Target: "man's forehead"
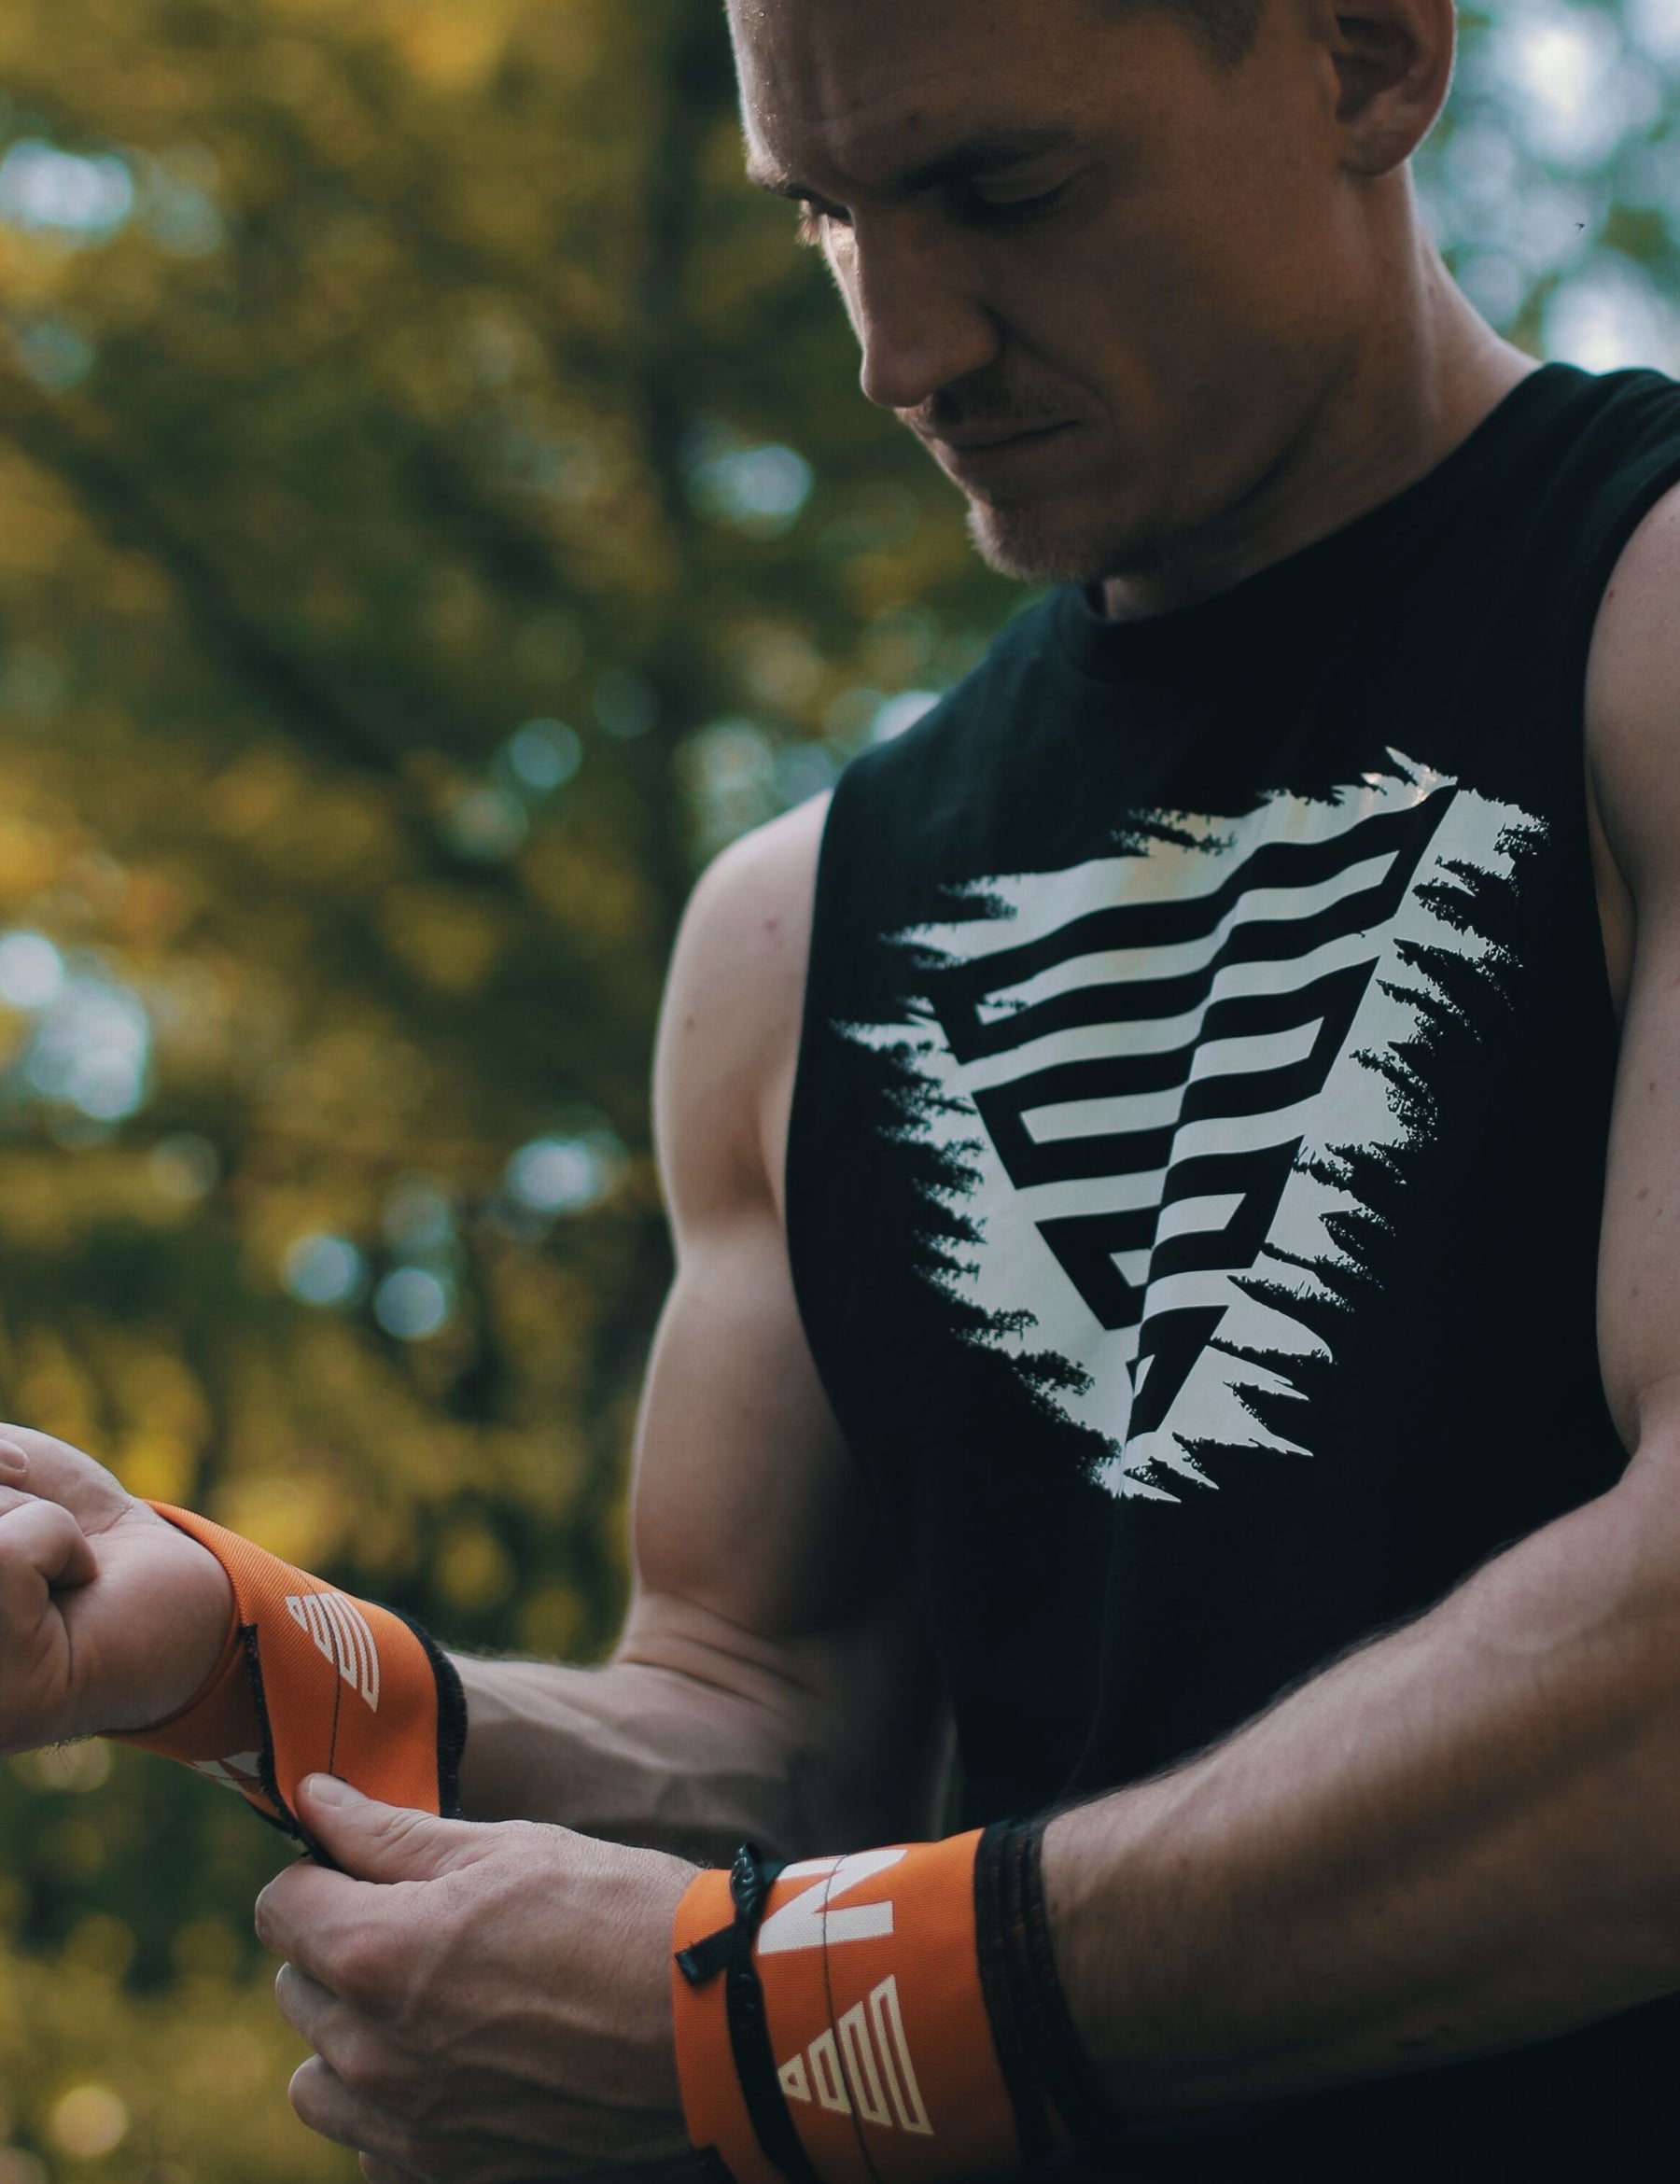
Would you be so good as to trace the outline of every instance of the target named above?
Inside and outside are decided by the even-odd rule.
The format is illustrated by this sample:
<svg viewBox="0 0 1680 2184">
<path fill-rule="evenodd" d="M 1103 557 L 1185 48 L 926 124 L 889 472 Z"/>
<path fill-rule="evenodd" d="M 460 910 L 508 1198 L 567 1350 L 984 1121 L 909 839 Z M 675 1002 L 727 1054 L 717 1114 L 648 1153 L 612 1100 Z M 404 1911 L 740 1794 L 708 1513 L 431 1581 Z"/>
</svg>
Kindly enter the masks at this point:
<svg viewBox="0 0 1680 2184">
<path fill-rule="evenodd" d="M 874 180 L 898 180 L 927 161 L 1037 133 L 1047 137 L 1069 127 L 1080 72 L 1075 44 L 1065 35 L 1071 16 L 1085 18 L 1090 0 L 730 0 L 749 171 L 771 183 L 817 159 Z"/>
</svg>

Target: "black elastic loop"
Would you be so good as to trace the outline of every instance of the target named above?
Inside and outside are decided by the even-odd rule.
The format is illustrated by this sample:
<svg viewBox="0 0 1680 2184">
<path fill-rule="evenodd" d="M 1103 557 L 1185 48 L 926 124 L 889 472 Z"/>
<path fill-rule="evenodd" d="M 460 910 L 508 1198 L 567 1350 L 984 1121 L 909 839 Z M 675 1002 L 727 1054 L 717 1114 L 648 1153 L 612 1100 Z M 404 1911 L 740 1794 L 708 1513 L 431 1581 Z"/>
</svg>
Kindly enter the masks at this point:
<svg viewBox="0 0 1680 2184">
<path fill-rule="evenodd" d="M 783 2096 L 769 2036 L 763 1988 L 752 1953 L 771 1887 L 783 1869 L 781 1863 L 764 1861 L 754 1845 L 746 1842 L 738 1850 L 731 1871 L 731 1894 L 736 1911 L 731 1925 L 679 1952 L 675 1959 L 687 1982 L 697 1988 L 721 1973 L 725 1980 L 726 2019 L 737 2078 L 754 2132 L 764 2156 L 792 2184 L 823 2184 L 800 2139 Z"/>
<path fill-rule="evenodd" d="M 1036 2167 L 1046 2163 L 1046 2102 L 1074 2138 L 1073 2153 L 1115 2154 L 1127 2149 L 1130 2121 L 1112 2106 L 1073 2025 L 1052 1952 L 1042 1870 L 1043 1840 L 1052 1813 L 1042 1813 L 1025 1822 L 998 1823 L 985 1832 L 976 1867 L 976 1904 L 983 1985 L 1027 2160 Z M 1046 2174 L 1067 2160 L 1067 2151 L 1048 2161 Z"/>
</svg>

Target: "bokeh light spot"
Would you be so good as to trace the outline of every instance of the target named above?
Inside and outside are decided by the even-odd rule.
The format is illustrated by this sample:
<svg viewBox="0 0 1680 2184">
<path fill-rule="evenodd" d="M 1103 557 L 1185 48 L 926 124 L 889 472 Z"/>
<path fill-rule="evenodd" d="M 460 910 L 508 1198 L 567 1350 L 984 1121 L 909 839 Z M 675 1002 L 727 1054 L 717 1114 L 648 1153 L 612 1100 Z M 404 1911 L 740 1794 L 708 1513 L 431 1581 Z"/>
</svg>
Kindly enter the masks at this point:
<svg viewBox="0 0 1680 2184">
<path fill-rule="evenodd" d="M 526 723 L 510 740 L 506 750 L 510 768 L 523 788 L 539 794 L 551 794 L 575 777 L 583 761 L 582 742 L 576 730 L 556 719 L 539 719 Z"/>
<path fill-rule="evenodd" d="M 33 931 L 16 931 L 0 937 L 0 1000 L 19 1009 L 35 1010 L 49 1006 L 62 992 L 65 976 L 63 956 L 49 939 Z"/>
<path fill-rule="evenodd" d="M 550 1217 L 584 1211 L 606 1196 L 612 1180 L 610 1159 L 603 1157 L 604 1148 L 593 1136 L 573 1138 L 547 1137 L 527 1144 L 512 1155 L 507 1169 L 508 1195 L 524 1210 Z"/>
<path fill-rule="evenodd" d="M 319 1309 L 342 1307 L 354 1301 L 364 1287 L 366 1269 L 362 1253 L 345 1238 L 327 1233 L 314 1233 L 299 1239 L 287 1251 L 282 1266 L 282 1281 L 290 1295 L 301 1303 Z"/>
<path fill-rule="evenodd" d="M 72 2160 L 94 2161 L 114 2150 L 126 2136 L 130 2120 L 125 2104 L 110 2087 L 91 2082 L 72 2089 L 54 2105 L 49 2121 L 49 2133 L 54 2144 Z"/>
<path fill-rule="evenodd" d="M 402 1341 L 421 1341 L 439 1334 L 453 1315 L 455 1298 L 449 1285 L 437 1274 L 426 1268 L 408 1267 L 396 1269 L 382 1281 L 374 1297 L 374 1316 L 385 1332 Z"/>
<path fill-rule="evenodd" d="M 12 145 L 0 163 L 0 218 L 25 231 L 52 232 L 71 241 L 100 241 L 121 226 L 134 208 L 134 183 L 125 161 L 110 154 L 92 158 L 64 152 L 38 138 L 24 138 Z"/>
<path fill-rule="evenodd" d="M 814 472 L 805 458 L 783 443 L 756 443 L 726 425 L 702 425 L 692 436 L 685 455 L 690 495 L 699 515 L 753 537 L 774 539 L 787 534 L 806 506 L 814 486 Z"/>
</svg>

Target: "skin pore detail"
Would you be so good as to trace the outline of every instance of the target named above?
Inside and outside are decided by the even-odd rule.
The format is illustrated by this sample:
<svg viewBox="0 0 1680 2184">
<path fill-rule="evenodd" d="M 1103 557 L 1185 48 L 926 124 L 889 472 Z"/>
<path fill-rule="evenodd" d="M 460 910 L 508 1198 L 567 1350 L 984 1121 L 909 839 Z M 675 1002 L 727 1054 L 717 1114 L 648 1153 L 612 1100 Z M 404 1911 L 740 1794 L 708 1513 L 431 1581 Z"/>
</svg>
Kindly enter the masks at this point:
<svg viewBox="0 0 1680 2184">
<path fill-rule="evenodd" d="M 1227 66 L 1180 8 L 1064 0 L 931 0 L 912 9 L 870 0 L 739 0 L 732 8 L 749 175 L 801 203 L 805 233 L 825 255 L 861 348 L 863 392 L 913 430 L 968 498 L 973 541 L 992 567 L 1029 581 L 1101 584 L 1111 616 L 1151 614 L 1211 595 L 1379 503 L 1435 466 L 1534 364 L 1493 333 L 1459 293 L 1421 225 L 1407 161 L 1445 101 L 1453 53 L 1451 0 L 1401 0 L 1344 17 L 1326 0 L 1267 0 L 1248 57 Z M 1045 11 L 1066 17 L 1066 35 L 1043 35 Z"/>
</svg>

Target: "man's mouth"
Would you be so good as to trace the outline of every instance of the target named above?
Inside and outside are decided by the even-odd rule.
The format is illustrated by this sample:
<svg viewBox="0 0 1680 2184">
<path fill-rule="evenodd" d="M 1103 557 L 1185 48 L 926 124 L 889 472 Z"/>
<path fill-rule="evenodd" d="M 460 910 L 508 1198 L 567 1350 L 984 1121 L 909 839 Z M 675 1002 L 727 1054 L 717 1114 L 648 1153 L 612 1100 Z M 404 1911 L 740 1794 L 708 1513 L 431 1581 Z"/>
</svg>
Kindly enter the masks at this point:
<svg viewBox="0 0 1680 2184">
<path fill-rule="evenodd" d="M 926 435 L 931 445 L 963 455 L 988 453 L 1001 448 L 1044 438 L 1067 428 L 1068 421 L 1060 421 L 1047 425 L 1010 426 L 999 427 L 932 432 Z"/>
</svg>

